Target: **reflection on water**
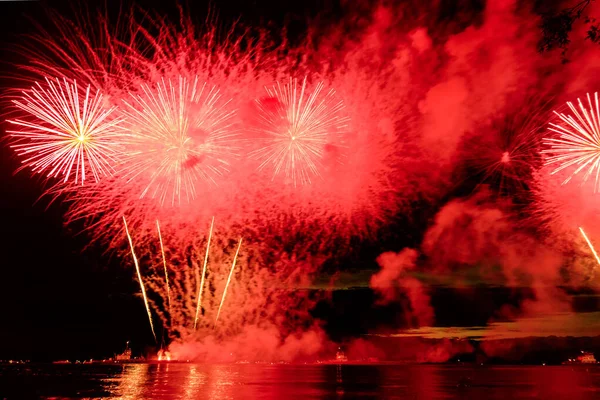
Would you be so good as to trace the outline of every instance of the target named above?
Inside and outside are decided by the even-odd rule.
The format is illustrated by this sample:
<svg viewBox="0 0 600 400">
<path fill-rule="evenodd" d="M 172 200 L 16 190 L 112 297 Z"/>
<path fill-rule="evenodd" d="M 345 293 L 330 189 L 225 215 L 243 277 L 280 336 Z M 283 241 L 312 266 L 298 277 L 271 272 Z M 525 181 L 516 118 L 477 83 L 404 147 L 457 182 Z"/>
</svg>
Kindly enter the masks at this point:
<svg viewBox="0 0 600 400">
<path fill-rule="evenodd" d="M 433 399 L 461 398 L 476 399 L 600 399 L 600 366 L 512 367 L 409 365 L 283 365 L 254 364 L 226 365 L 176 364 L 131 364 L 127 365 L 0 365 L 0 398 L 109 398 L 132 399 L 250 399 L 362 398 Z"/>
</svg>

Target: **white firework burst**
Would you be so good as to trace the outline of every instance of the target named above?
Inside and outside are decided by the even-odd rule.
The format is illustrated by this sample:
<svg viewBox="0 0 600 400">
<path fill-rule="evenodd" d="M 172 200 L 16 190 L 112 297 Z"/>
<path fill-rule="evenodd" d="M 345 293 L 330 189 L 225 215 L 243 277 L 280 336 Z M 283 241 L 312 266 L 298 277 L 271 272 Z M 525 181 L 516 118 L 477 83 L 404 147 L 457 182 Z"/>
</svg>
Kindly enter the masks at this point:
<svg viewBox="0 0 600 400">
<path fill-rule="evenodd" d="M 305 77 L 299 86 L 297 79 L 290 79 L 286 85 L 278 83 L 274 86 L 266 89 L 267 96 L 256 101 L 259 111 L 259 120 L 256 129 L 262 136 L 256 140 L 263 146 L 251 152 L 250 156 L 260 161 L 259 171 L 269 167 L 273 169 L 272 179 L 282 173 L 295 184 L 311 184 L 311 177 L 319 176 L 325 154 L 328 149 L 343 147 L 343 139 L 348 127 L 349 118 L 344 115 L 344 103 L 337 98 L 334 89 L 324 91 L 324 82 L 317 83 L 311 93 L 307 90 L 307 78 Z"/>
<path fill-rule="evenodd" d="M 103 108 L 103 95 L 98 90 L 93 94 L 89 85 L 84 92 L 80 93 L 76 82 L 70 83 L 65 79 L 61 82 L 58 78 L 51 80 L 46 78 L 47 85 L 43 86 L 38 83 L 28 91 L 23 91 L 21 99 L 12 101 L 16 107 L 28 115 L 23 119 L 16 119 L 7 121 L 21 128 L 17 130 L 7 130 L 16 141 L 11 147 L 21 156 L 27 157 L 21 162 L 35 173 L 46 173 L 49 178 L 63 176 L 66 183 L 74 174 L 74 182 L 82 184 L 91 176 L 97 182 L 101 177 L 112 174 L 119 150 L 121 118 L 113 116 L 117 107 Z"/>
<path fill-rule="evenodd" d="M 227 172 L 235 150 L 232 139 L 236 135 L 233 119 L 235 111 L 230 108 L 230 101 L 223 100 L 218 88 L 200 82 L 197 76 L 191 84 L 185 77 L 180 76 L 175 82 L 163 79 L 154 88 L 147 85 L 142 85 L 140 94 L 130 94 L 130 101 L 125 101 L 126 107 L 124 112 L 127 117 L 128 140 L 122 168 L 128 180 L 141 182 L 142 188 L 140 197 L 150 196 L 158 198 L 163 205 L 168 200 L 172 205 L 181 202 L 182 198 L 189 201 L 196 197 L 198 181 L 216 185 L 220 176 Z"/>
<path fill-rule="evenodd" d="M 598 94 L 596 91 L 593 102 L 589 92 L 587 95 L 588 107 L 578 98 L 578 110 L 572 102 L 566 102 L 571 111 L 571 115 L 555 112 L 559 119 L 556 123 L 550 123 L 549 130 L 557 135 L 553 137 L 545 138 L 544 143 L 550 147 L 541 153 L 548 154 L 545 165 L 556 165 L 556 168 L 550 173 L 554 174 L 569 168 L 574 168 L 562 184 L 567 183 L 580 172 L 584 172 L 583 177 L 583 182 L 587 182 L 593 174 L 595 182 L 594 191 L 598 191 L 599 187 L 600 167 L 600 111 Z"/>
</svg>

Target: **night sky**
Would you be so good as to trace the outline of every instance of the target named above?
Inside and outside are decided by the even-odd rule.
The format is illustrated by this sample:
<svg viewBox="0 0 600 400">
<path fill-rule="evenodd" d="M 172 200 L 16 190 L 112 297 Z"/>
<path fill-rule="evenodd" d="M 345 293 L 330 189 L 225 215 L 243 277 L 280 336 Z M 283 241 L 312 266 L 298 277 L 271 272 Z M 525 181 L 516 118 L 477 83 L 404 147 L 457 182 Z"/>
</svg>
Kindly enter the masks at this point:
<svg viewBox="0 0 600 400">
<path fill-rule="evenodd" d="M 122 350 L 126 340 L 132 340 L 134 351 L 141 354 L 153 341 L 131 265 L 104 251 L 99 245 L 87 248 L 89 238 L 80 232 L 81 226 L 63 226 L 63 217 L 66 207 L 60 201 L 50 204 L 50 198 L 40 198 L 45 184 L 40 180 L 32 179 L 26 171 L 15 173 L 20 164 L 5 140 L 0 147 L 0 187 L 4 188 L 0 201 L 1 224 L 0 261 L 0 359 L 26 359 L 45 360 L 106 357 Z M 446 197 L 426 206 L 416 204 L 412 216 L 399 215 L 386 227 L 377 240 L 358 245 L 325 266 L 324 273 L 311 287 L 297 290 L 334 290 L 330 298 L 317 306 L 312 313 L 324 321 L 325 329 L 333 340 L 342 341 L 368 333 L 393 333 L 412 325 L 405 316 L 401 302 L 375 307 L 376 296 L 369 286 L 370 276 L 379 269 L 375 260 L 383 251 L 399 251 L 405 247 L 418 247 L 424 233 L 439 207 L 449 199 L 471 192 L 477 183 L 467 181 Z M 463 276 L 415 274 L 429 288 L 437 327 L 410 331 L 404 333 L 433 339 L 461 336 L 473 337 L 484 336 L 481 331 L 502 306 L 518 304 L 533 295 L 528 287 L 508 287 L 501 281 L 469 274 L 463 270 Z M 343 7 L 334 1 L 282 2 L 260 1 L 228 1 L 218 3 L 217 18 L 225 25 L 240 17 L 244 24 L 266 26 L 273 30 L 287 25 L 291 39 L 305 31 L 307 18 L 317 18 L 319 22 L 343 19 Z M 36 31 L 29 18 L 45 25 L 45 7 L 49 6 L 66 15 L 72 15 L 71 8 L 48 2 L 0 1 L 1 87 L 12 87 L 18 56 L 12 51 L 20 36 Z M 564 331 L 525 329 L 523 336 L 569 336 L 579 329 L 587 337 L 600 333 L 598 298 L 592 292 L 571 291 L 574 311 L 556 324 L 574 328 Z M 482 8 L 481 1 L 461 2 L 443 1 L 440 13 L 431 19 L 439 22 L 454 17 L 458 2 L 475 14 Z M 156 2 L 137 2 L 140 6 L 177 19 L 177 8 Z M 502 332 L 510 331 L 509 321 L 497 317 L 497 324 L 488 330 L 498 338 L 511 337 Z M 198 21 L 204 20 L 209 5 L 196 3 L 187 7 Z M 111 8 L 108 13 L 115 15 L 119 9 Z M 474 327 L 481 328 L 473 334 Z"/>
</svg>

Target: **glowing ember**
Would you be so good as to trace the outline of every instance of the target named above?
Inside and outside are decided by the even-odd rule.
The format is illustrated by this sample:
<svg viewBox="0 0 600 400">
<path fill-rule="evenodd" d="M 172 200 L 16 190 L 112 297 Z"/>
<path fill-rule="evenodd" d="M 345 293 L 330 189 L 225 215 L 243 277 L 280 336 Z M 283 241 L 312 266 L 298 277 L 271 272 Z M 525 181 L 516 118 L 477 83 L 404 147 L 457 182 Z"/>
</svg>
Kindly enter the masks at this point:
<svg viewBox="0 0 600 400">
<path fill-rule="evenodd" d="M 283 171 L 287 179 L 291 179 L 294 185 L 311 183 L 311 176 L 320 176 L 320 167 L 327 146 L 336 146 L 336 135 L 344 134 L 349 119 L 341 114 L 345 104 L 335 98 L 335 91 L 331 89 L 323 94 L 324 84 L 320 81 L 310 95 L 307 90 L 307 78 L 305 77 L 300 88 L 296 79 L 290 79 L 288 84 L 266 88 L 268 97 L 256 101 L 260 112 L 260 127 L 258 131 L 267 137 L 259 139 L 265 146 L 254 151 L 251 155 L 262 162 L 259 167 L 260 171 L 268 166 L 273 168 L 273 179 Z"/>
<path fill-rule="evenodd" d="M 598 93 L 594 93 L 594 103 L 588 92 L 587 96 L 588 104 L 587 108 L 578 98 L 579 111 L 571 102 L 567 103 L 573 115 L 567 115 L 555 112 L 560 120 L 557 124 L 551 122 L 549 130 L 558 134 L 558 137 L 551 137 L 543 140 L 551 148 L 542 152 L 549 155 L 545 164 L 550 165 L 559 164 L 551 173 L 554 174 L 567 168 L 574 167 L 574 171 L 564 180 L 563 184 L 567 183 L 580 172 L 584 170 L 583 181 L 587 181 L 591 175 L 595 175 L 595 182 L 594 191 L 598 190 L 600 171 L 600 110 L 598 98 Z"/>
<path fill-rule="evenodd" d="M 23 129 L 7 131 L 17 140 L 12 146 L 20 156 L 26 157 L 22 162 L 36 172 L 45 172 L 49 178 L 63 176 L 66 183 L 73 174 L 75 183 L 83 184 L 90 174 L 96 182 L 103 176 L 111 174 L 116 160 L 119 141 L 117 133 L 122 119 L 118 117 L 112 118 L 116 108 L 102 109 L 103 97 L 98 90 L 93 94 L 89 85 L 83 94 L 79 93 L 76 82 L 71 84 L 65 79 L 52 81 L 46 78 L 47 87 L 38 83 L 28 91 L 22 92 L 22 99 L 12 101 L 16 107 L 33 117 L 29 120 L 16 119 L 7 121 Z"/>
</svg>

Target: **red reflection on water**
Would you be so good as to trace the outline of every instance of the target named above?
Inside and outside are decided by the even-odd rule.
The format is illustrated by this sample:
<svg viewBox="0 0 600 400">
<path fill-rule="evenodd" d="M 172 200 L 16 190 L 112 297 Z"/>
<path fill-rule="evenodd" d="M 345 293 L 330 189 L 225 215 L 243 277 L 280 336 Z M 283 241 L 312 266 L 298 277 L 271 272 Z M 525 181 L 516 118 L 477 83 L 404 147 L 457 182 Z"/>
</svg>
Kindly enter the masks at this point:
<svg viewBox="0 0 600 400">
<path fill-rule="evenodd" d="M 260 398 L 264 399 L 351 398 L 358 396 L 374 398 L 407 398 L 430 399 L 446 398 L 499 399 L 513 398 L 534 399 L 600 399 L 600 367 L 563 366 L 551 367 L 495 367 L 472 365 L 304 365 L 278 364 L 237 364 L 219 365 L 170 363 L 172 364 L 135 364 L 123 366 L 121 372 L 114 378 L 106 379 L 105 389 L 114 397 L 125 399 L 207 399 Z"/>
<path fill-rule="evenodd" d="M 122 379 L 116 390 L 117 395 L 125 399 L 129 399 L 142 398 L 147 388 L 147 382 L 149 377 L 149 373 L 150 364 L 132 364 L 130 365 L 124 365 L 122 372 Z"/>
</svg>

